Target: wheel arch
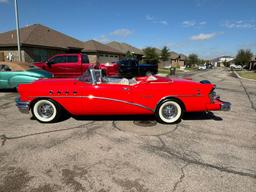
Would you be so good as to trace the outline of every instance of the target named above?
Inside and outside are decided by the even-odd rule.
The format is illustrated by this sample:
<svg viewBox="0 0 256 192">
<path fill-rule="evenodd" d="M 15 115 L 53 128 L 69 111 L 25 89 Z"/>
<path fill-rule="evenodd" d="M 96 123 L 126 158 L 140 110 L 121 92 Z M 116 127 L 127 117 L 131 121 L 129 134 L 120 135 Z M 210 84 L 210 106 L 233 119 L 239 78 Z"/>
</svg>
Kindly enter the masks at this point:
<svg viewBox="0 0 256 192">
<path fill-rule="evenodd" d="M 177 101 L 180 105 L 184 113 L 185 111 L 186 113 L 186 108 L 184 102 L 180 99 L 174 96 L 168 96 L 166 97 L 165 97 L 159 100 L 159 101 L 156 106 L 154 111 L 158 110 L 157 109 L 160 105 L 162 103 L 166 101 L 171 100 Z"/>
<path fill-rule="evenodd" d="M 43 99 L 52 101 L 58 104 L 61 108 L 63 110 L 68 111 L 62 106 L 64 105 L 62 105 L 57 101 L 49 97 L 37 97 L 33 99 L 30 103 L 30 109 L 32 109 L 35 103 L 40 100 L 44 100 Z"/>
</svg>

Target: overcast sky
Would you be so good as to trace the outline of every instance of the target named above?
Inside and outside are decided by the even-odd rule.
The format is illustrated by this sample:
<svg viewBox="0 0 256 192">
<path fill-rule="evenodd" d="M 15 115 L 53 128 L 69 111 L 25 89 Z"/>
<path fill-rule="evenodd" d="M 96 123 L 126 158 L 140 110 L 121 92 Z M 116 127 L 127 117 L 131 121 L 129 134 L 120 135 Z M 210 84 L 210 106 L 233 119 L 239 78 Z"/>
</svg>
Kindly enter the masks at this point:
<svg viewBox="0 0 256 192">
<path fill-rule="evenodd" d="M 256 54 L 256 0 L 125 0 L 43 0 L 18 0 L 20 16 L 20 23 L 21 27 L 32 24 L 39 23 L 50 27 L 83 41 L 94 39 L 103 42 L 108 42 L 114 40 L 128 43 L 140 48 L 148 46 L 153 46 L 161 48 L 165 45 L 169 47 L 170 50 L 186 54 L 195 53 L 204 58 L 210 58 L 223 55 L 235 55 L 238 49 L 243 48 L 249 48 Z M 4 32 L 15 28 L 15 17 L 13 0 L 0 0 L 0 32 Z"/>
</svg>

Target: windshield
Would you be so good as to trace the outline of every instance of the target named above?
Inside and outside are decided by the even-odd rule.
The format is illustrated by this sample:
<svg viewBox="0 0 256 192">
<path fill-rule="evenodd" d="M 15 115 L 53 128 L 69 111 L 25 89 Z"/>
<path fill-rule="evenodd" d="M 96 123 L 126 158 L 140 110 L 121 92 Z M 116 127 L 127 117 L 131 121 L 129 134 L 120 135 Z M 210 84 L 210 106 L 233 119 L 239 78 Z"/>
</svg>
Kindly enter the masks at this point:
<svg viewBox="0 0 256 192">
<path fill-rule="evenodd" d="M 83 82 L 91 83 L 95 84 L 101 82 L 102 82 L 102 72 L 101 70 L 93 69 L 88 69 L 80 78 L 79 76 L 79 80 Z"/>
<path fill-rule="evenodd" d="M 83 75 L 79 77 L 79 80 L 83 82 L 93 83 L 91 82 L 93 82 L 92 77 L 90 71 L 91 70 L 87 70 Z"/>
</svg>

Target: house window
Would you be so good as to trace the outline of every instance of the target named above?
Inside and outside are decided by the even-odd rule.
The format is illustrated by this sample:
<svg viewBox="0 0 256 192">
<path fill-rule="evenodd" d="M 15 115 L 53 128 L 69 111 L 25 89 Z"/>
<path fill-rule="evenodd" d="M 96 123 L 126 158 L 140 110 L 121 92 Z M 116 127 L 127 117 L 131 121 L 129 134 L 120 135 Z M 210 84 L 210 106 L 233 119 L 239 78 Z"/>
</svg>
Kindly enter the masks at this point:
<svg viewBox="0 0 256 192">
<path fill-rule="evenodd" d="M 39 49 L 33 48 L 32 52 L 33 50 L 33 60 L 36 62 L 44 61 L 47 60 L 48 54 L 47 55 L 47 50 L 43 49 Z"/>
</svg>

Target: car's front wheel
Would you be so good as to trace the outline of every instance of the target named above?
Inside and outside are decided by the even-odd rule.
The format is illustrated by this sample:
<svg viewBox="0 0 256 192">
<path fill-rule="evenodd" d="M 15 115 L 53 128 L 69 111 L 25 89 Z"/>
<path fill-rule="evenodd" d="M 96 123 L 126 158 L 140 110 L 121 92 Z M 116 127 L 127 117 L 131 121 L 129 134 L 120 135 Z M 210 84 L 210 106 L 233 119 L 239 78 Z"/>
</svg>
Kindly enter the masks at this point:
<svg viewBox="0 0 256 192">
<path fill-rule="evenodd" d="M 177 122 L 181 119 L 183 112 L 182 106 L 181 105 L 178 101 L 174 100 L 166 100 L 162 102 L 161 102 L 157 108 L 155 114 L 157 118 L 160 122 L 169 124 Z"/>
<path fill-rule="evenodd" d="M 32 108 L 32 113 L 35 118 L 40 122 L 45 123 L 50 123 L 55 122 L 60 118 L 61 114 L 61 106 L 57 103 L 51 100 L 43 99 L 42 99 L 35 102 Z"/>
</svg>

